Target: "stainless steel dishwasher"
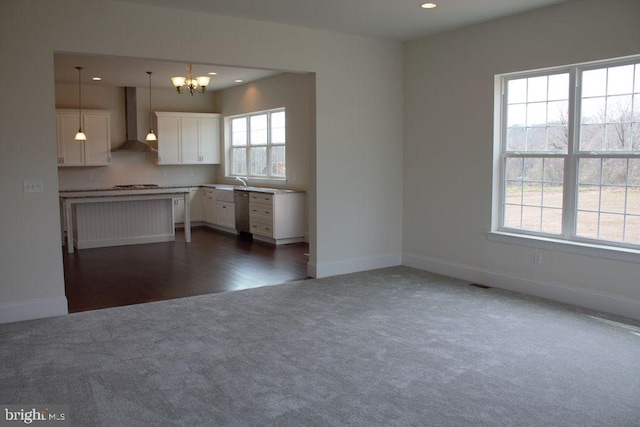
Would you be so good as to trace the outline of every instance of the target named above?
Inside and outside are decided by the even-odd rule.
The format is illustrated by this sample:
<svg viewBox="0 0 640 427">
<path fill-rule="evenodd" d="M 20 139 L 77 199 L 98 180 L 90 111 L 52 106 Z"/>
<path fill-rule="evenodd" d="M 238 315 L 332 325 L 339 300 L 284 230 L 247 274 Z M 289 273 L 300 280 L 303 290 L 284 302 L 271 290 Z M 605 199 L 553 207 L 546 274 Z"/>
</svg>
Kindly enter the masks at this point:
<svg viewBox="0 0 640 427">
<path fill-rule="evenodd" d="M 235 218 L 236 230 L 242 234 L 250 234 L 250 206 L 249 191 L 238 189 L 234 189 Z"/>
</svg>

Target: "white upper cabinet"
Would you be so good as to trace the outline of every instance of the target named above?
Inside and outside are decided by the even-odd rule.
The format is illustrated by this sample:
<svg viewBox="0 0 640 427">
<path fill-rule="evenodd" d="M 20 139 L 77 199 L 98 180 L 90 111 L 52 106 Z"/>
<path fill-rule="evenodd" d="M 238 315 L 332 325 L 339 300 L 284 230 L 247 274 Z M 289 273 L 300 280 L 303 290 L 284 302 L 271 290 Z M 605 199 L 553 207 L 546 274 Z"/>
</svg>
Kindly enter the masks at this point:
<svg viewBox="0 0 640 427">
<path fill-rule="evenodd" d="M 87 137 L 87 141 L 75 141 L 74 137 L 79 127 L 79 118 L 77 110 L 56 110 L 57 128 L 58 167 L 83 166 L 105 166 L 111 163 L 110 111 L 88 110 L 82 112 L 82 126 Z"/>
<path fill-rule="evenodd" d="M 158 164 L 220 164 L 220 115 L 209 113 L 188 113 L 166 112 L 156 112 L 158 133 Z"/>
</svg>

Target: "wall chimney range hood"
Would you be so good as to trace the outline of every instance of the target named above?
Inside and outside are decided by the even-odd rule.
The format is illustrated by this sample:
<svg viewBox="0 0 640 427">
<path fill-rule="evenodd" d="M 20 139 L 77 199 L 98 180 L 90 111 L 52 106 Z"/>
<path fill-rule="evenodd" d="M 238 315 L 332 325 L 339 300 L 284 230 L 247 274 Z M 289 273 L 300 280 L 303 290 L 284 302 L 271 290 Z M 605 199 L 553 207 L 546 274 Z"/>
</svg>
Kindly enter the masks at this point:
<svg viewBox="0 0 640 427">
<path fill-rule="evenodd" d="M 112 151 L 146 152 L 154 152 L 158 150 L 143 142 L 137 139 L 137 108 L 136 87 L 125 87 L 125 119 L 126 137 L 125 141 L 112 149 Z"/>
</svg>

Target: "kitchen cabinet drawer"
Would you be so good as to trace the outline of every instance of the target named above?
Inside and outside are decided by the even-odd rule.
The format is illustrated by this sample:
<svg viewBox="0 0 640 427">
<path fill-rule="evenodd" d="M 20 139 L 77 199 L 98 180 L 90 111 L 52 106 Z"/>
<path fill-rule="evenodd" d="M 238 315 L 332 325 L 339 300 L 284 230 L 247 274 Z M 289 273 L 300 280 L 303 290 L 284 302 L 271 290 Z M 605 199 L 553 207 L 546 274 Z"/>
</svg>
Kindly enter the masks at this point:
<svg viewBox="0 0 640 427">
<path fill-rule="evenodd" d="M 251 220 L 251 233 L 271 238 L 273 237 L 273 224 L 271 223 L 258 222 Z"/>
<path fill-rule="evenodd" d="M 273 218 L 273 206 L 266 204 L 250 203 L 250 218 L 260 219 L 264 222 L 272 222 Z"/>
<path fill-rule="evenodd" d="M 263 203 L 271 205 L 273 202 L 273 194 L 267 193 L 251 192 L 250 195 L 250 202 L 253 203 Z"/>
</svg>

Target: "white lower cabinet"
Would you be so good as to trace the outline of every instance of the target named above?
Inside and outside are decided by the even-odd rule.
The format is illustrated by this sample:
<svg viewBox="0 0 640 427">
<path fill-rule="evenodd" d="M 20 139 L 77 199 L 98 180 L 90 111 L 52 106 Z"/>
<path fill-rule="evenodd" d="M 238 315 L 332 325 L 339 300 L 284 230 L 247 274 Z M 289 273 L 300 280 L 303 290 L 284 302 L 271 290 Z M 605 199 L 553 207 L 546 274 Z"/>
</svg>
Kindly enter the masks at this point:
<svg viewBox="0 0 640 427">
<path fill-rule="evenodd" d="M 189 201 L 190 199 L 190 208 L 191 222 L 203 221 L 203 189 L 199 188 L 190 188 Z"/>
<path fill-rule="evenodd" d="M 175 198 L 172 200 L 173 214 L 174 224 L 184 223 L 185 217 L 185 213 L 184 198 Z"/>
<path fill-rule="evenodd" d="M 203 204 L 202 189 L 194 187 L 195 188 L 190 188 L 189 197 L 190 219 L 191 223 L 203 220 Z M 173 210 L 174 224 L 183 224 L 185 219 L 185 213 L 184 198 L 173 198 Z"/>
<path fill-rule="evenodd" d="M 203 201 L 204 221 L 209 224 L 216 224 L 216 219 L 217 215 L 216 210 L 215 189 L 204 188 Z"/>
<path fill-rule="evenodd" d="M 233 195 L 233 190 L 229 189 L 221 189 L 205 188 L 203 201 L 204 219 L 208 225 L 228 231 L 235 230 L 235 207 Z"/>
<path fill-rule="evenodd" d="M 250 224 L 251 232 L 255 238 L 277 244 L 284 244 L 304 241 L 304 201 L 305 193 L 300 192 L 272 193 L 250 192 Z"/>
<path fill-rule="evenodd" d="M 216 219 L 218 225 L 232 229 L 235 229 L 235 204 L 233 203 L 221 201 L 216 201 Z"/>
</svg>

